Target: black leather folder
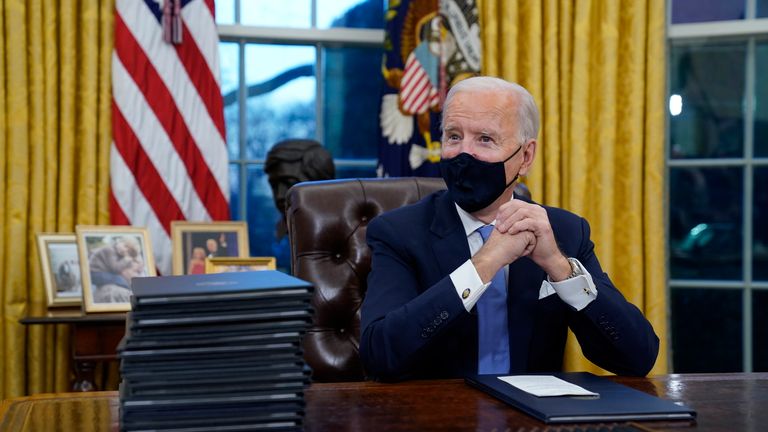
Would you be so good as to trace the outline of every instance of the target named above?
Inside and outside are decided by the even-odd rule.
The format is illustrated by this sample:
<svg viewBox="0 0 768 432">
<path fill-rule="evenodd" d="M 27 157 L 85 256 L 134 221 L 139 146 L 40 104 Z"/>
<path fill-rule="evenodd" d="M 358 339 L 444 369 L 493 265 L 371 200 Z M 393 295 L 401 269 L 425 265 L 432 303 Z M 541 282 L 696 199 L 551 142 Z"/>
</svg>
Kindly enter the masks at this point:
<svg viewBox="0 0 768 432">
<path fill-rule="evenodd" d="M 266 270 L 265 271 L 224 273 L 201 275 L 192 275 L 157 277 L 141 277 L 132 279 L 132 303 L 134 310 L 148 310 L 153 307 L 176 307 L 185 303 L 198 303 L 209 304 L 213 302 L 246 300 L 271 299 L 283 300 L 296 298 L 303 299 L 314 287 L 309 283 L 278 271 Z"/>
<path fill-rule="evenodd" d="M 587 372 L 555 373 L 551 375 L 599 394 L 598 397 L 578 397 L 570 396 L 538 397 L 523 391 L 499 379 L 499 375 L 473 375 L 465 377 L 466 383 L 483 391 L 520 410 L 546 423 L 577 423 L 654 420 L 695 420 L 696 412 L 692 409 L 669 400 L 665 400 Z"/>
</svg>

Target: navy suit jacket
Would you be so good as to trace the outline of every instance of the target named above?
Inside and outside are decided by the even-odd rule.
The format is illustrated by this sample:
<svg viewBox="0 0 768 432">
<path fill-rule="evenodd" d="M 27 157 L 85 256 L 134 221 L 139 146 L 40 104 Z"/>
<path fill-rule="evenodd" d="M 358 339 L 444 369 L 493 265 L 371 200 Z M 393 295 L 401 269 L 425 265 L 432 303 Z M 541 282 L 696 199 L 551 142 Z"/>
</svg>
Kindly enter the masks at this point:
<svg viewBox="0 0 768 432">
<path fill-rule="evenodd" d="M 360 353 L 368 376 L 380 380 L 458 377 L 477 371 L 477 315 L 466 311 L 448 275 L 471 257 L 468 242 L 454 203 L 446 190 L 428 196 L 419 202 L 382 214 L 370 222 L 367 231 L 367 241 L 372 251 L 372 268 L 368 278 L 368 287 L 362 307 Z M 566 256 L 577 258 L 591 275 L 598 291 L 597 298 L 581 311 L 576 311 L 554 294 L 539 300 L 540 287 L 547 274 L 527 256 L 510 264 L 507 302 L 510 346 L 510 373 L 561 371 L 568 327 L 573 330 L 586 357 L 603 368 L 620 375 L 646 375 L 655 363 L 659 341 L 650 324 L 638 309 L 623 297 L 600 267 L 586 220 L 562 209 L 545 207 L 558 245 Z"/>
</svg>

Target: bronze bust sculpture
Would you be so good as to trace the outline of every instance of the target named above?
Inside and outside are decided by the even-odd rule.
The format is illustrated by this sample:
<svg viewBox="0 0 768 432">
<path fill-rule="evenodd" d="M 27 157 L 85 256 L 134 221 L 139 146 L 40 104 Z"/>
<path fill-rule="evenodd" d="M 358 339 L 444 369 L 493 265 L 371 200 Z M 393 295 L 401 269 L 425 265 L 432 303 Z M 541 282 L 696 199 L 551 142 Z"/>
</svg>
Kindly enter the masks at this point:
<svg viewBox="0 0 768 432">
<path fill-rule="evenodd" d="M 268 177 L 276 207 L 282 216 L 281 220 L 278 224 L 276 231 L 278 239 L 285 235 L 285 199 L 288 189 L 295 184 L 304 181 L 333 179 L 335 175 L 335 169 L 332 156 L 320 143 L 314 140 L 302 139 L 292 139 L 279 142 L 268 152 L 264 169 Z"/>
</svg>

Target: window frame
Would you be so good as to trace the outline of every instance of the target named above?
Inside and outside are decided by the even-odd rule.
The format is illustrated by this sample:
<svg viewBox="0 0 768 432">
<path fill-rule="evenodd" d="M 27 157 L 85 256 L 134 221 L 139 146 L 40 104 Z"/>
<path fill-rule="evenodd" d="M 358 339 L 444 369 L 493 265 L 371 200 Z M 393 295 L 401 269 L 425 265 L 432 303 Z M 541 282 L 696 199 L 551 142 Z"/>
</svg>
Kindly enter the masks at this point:
<svg viewBox="0 0 768 432">
<path fill-rule="evenodd" d="M 719 289 L 740 290 L 742 294 L 742 372 L 753 372 L 753 291 L 768 291 L 768 281 L 753 281 L 753 251 L 754 225 L 753 221 L 754 175 L 755 167 L 768 167 L 768 157 L 755 157 L 754 152 L 754 136 L 756 81 L 756 46 L 758 42 L 768 41 L 768 18 L 756 18 L 756 0 L 746 0 L 745 19 L 681 24 L 671 24 L 672 0 L 667 2 L 667 56 L 669 60 L 672 47 L 693 42 L 745 41 L 747 48 L 745 71 L 744 132 L 743 152 L 741 157 L 729 158 L 705 158 L 671 159 L 669 126 L 665 138 L 665 202 L 669 203 L 671 194 L 670 175 L 672 168 L 701 167 L 742 167 L 743 196 L 742 223 L 743 228 L 742 255 L 742 278 L 738 280 L 706 279 L 675 279 L 671 278 L 670 223 L 670 204 L 665 207 L 667 283 L 666 297 L 671 300 L 672 290 L 687 289 Z M 670 61 L 667 68 L 667 86 L 666 97 L 669 101 L 672 66 Z M 669 344 L 671 349 L 673 340 L 671 317 L 668 313 Z"/>
<path fill-rule="evenodd" d="M 230 167 L 236 165 L 239 173 L 238 208 L 242 219 L 247 221 L 247 187 L 248 167 L 263 168 L 265 162 L 264 158 L 245 159 L 247 138 L 246 129 L 246 120 L 247 86 L 245 82 L 245 48 L 247 44 L 275 44 L 313 46 L 316 51 L 315 71 L 316 89 L 315 111 L 316 117 L 315 139 L 322 143 L 324 134 L 324 107 L 323 81 L 324 47 L 383 47 L 385 38 L 385 29 L 338 28 L 316 29 L 316 0 L 311 0 L 312 10 L 312 28 L 263 27 L 238 24 L 217 24 L 220 42 L 236 43 L 238 48 L 238 87 L 239 91 L 238 104 L 238 132 L 239 145 L 238 158 L 229 161 Z M 334 163 L 337 169 L 351 167 L 376 168 L 377 159 L 356 159 L 334 158 Z M 239 22 L 240 0 L 235 0 L 235 22 Z"/>
</svg>

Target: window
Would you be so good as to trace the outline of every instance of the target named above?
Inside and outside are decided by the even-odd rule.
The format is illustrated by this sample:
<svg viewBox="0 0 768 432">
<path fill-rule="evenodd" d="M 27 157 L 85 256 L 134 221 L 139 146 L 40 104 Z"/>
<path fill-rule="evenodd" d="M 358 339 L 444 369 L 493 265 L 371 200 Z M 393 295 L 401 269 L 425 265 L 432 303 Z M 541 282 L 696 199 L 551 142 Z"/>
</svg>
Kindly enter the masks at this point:
<svg viewBox="0 0 768 432">
<path fill-rule="evenodd" d="M 221 42 L 220 51 L 223 96 L 230 166 L 231 218 L 248 222 L 251 254 L 255 256 L 277 256 L 279 268 L 286 270 L 289 265 L 287 242 L 275 243 L 275 225 L 280 216 L 275 208 L 270 187 L 263 169 L 267 153 L 274 144 L 285 139 L 316 139 L 330 151 L 334 158 L 337 178 L 375 177 L 378 136 L 378 113 L 382 80 L 380 68 L 383 53 L 385 0 L 216 0 L 216 12 Z"/>
<path fill-rule="evenodd" d="M 725 2 L 713 0 L 671 0 L 669 35 L 669 114 L 667 168 L 669 204 L 668 208 L 669 288 L 673 369 L 678 372 L 768 371 L 768 341 L 765 318 L 768 305 L 768 121 L 768 85 L 762 77 L 768 76 L 768 18 L 768 2 L 764 0 L 736 0 Z"/>
</svg>

